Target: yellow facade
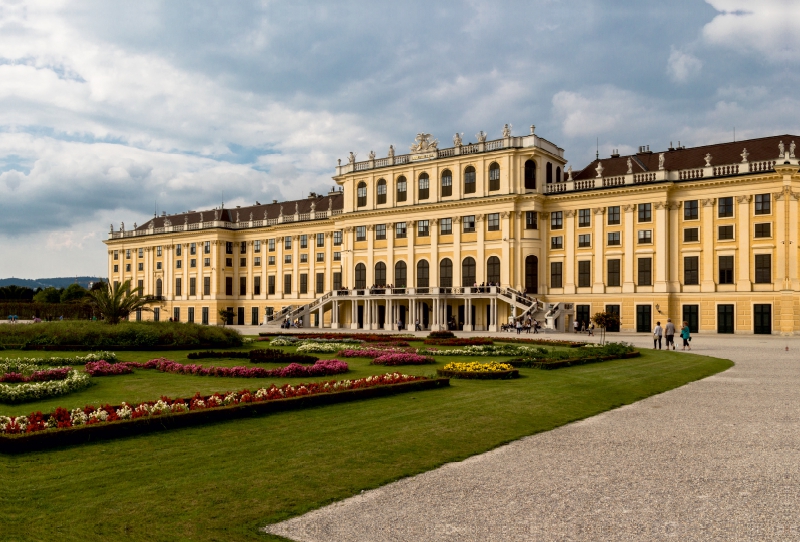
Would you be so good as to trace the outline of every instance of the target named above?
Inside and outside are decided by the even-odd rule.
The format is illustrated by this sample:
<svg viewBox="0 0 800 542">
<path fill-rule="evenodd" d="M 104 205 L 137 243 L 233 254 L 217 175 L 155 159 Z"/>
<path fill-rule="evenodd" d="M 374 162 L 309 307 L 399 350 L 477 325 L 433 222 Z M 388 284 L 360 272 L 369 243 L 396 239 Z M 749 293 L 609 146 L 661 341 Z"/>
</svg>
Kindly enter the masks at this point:
<svg viewBox="0 0 800 542">
<path fill-rule="evenodd" d="M 265 311 L 306 305 L 335 289 L 360 289 L 387 284 L 411 288 L 448 287 L 448 297 L 429 306 L 456 318 L 466 308 L 458 287 L 491 282 L 566 308 L 561 327 L 605 309 L 619 310 L 622 330 L 649 331 L 657 321 L 689 319 L 700 331 L 793 333 L 800 331 L 798 270 L 800 178 L 793 145 L 786 151 L 792 135 L 689 149 L 675 149 L 656 155 L 648 151 L 596 161 L 574 175 L 565 171 L 564 150 L 533 134 L 440 149 L 422 134 L 411 154 L 338 165 L 334 178 L 340 189 L 324 197 L 331 202 L 327 213 L 301 212 L 307 201 L 283 203 L 280 218 L 255 220 L 265 206 L 227 210 L 227 220 L 202 221 L 194 228 L 183 215 L 156 218 L 133 231 L 113 231 L 108 240 L 110 281 L 141 283 L 145 294 L 159 296 L 160 320 L 174 315 L 186 322 L 191 307 L 196 322 L 218 323 L 220 309 L 233 308 L 236 323 L 262 323 Z M 385 311 L 380 323 L 388 328 L 397 315 L 388 301 L 367 306 L 368 291 L 363 303 L 344 303 L 335 319 L 329 306 L 314 314 L 314 324 L 353 326 L 359 311 Z M 515 303 L 476 299 L 475 329 L 492 329 L 516 312 Z M 250 213 L 250 220 L 239 221 L 239 212 Z M 397 278 L 405 265 L 405 281 Z M 284 216 L 284 207 L 296 212 Z"/>
</svg>

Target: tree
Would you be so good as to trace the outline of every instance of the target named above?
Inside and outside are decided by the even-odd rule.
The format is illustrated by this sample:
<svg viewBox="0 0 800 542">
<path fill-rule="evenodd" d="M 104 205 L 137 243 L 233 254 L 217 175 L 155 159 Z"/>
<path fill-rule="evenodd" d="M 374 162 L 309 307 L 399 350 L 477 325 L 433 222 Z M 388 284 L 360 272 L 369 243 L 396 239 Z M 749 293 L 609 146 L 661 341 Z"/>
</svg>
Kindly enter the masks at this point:
<svg viewBox="0 0 800 542">
<path fill-rule="evenodd" d="M 224 308 L 219 310 L 219 315 L 223 323 L 224 328 L 225 324 L 232 321 L 234 317 L 234 311 L 231 309 L 226 309 Z"/>
<path fill-rule="evenodd" d="M 61 294 L 60 301 L 62 303 L 67 303 L 75 301 L 79 301 L 83 299 L 87 294 L 87 290 L 83 288 L 80 284 L 73 283 L 63 290 Z"/>
<path fill-rule="evenodd" d="M 141 286 L 131 290 L 131 282 L 130 279 L 122 283 L 113 285 L 109 284 L 103 289 L 87 292 L 93 304 L 108 323 L 114 325 L 119 323 L 122 319 L 126 318 L 134 311 L 138 310 L 153 311 L 147 305 L 154 302 L 153 300 L 146 298 L 141 295 Z"/>
<path fill-rule="evenodd" d="M 612 312 L 600 312 L 593 315 L 592 320 L 596 326 L 602 330 L 601 335 L 601 344 L 605 344 L 605 335 L 607 327 L 614 327 L 619 326 L 620 322 L 619 315 Z"/>
<path fill-rule="evenodd" d="M 33 302 L 44 303 L 60 303 L 61 299 L 61 292 L 59 289 L 52 287 L 48 287 L 36 293 L 33 298 Z"/>
<path fill-rule="evenodd" d="M 12 284 L 4 287 L 0 287 L 0 300 L 26 301 L 30 301 L 34 298 L 35 291 L 28 287 L 22 287 Z"/>
</svg>

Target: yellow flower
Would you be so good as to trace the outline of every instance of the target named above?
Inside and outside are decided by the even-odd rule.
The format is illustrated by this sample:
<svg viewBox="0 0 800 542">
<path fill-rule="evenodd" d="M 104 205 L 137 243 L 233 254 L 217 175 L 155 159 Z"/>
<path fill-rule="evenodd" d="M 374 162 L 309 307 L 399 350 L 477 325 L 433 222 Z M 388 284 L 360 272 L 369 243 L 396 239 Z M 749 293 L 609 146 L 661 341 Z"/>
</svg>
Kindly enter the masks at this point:
<svg viewBox="0 0 800 542">
<path fill-rule="evenodd" d="M 467 372 L 495 372 L 508 371 L 514 369 L 511 365 L 492 361 L 487 363 L 469 362 L 452 362 L 444 366 L 444 370 L 448 371 Z"/>
</svg>

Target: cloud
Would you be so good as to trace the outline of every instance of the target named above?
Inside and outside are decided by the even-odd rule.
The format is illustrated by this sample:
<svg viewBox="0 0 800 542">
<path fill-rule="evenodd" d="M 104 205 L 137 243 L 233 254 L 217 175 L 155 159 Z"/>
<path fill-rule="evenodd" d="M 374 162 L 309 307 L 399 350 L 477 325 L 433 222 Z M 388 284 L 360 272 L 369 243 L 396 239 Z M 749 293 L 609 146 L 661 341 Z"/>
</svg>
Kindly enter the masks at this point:
<svg viewBox="0 0 800 542">
<path fill-rule="evenodd" d="M 689 53 L 678 50 L 673 47 L 670 54 L 667 64 L 667 73 L 673 80 L 679 83 L 685 83 L 690 79 L 696 77 L 700 72 L 702 68 L 702 61 Z"/>
<path fill-rule="evenodd" d="M 562 130 L 567 137 L 596 136 L 609 133 L 622 128 L 648 123 L 652 117 L 653 104 L 647 104 L 646 99 L 630 91 L 610 85 L 588 88 L 582 92 L 570 91 L 561 91 L 555 94 L 552 101 L 555 116 L 561 120 Z"/>
</svg>

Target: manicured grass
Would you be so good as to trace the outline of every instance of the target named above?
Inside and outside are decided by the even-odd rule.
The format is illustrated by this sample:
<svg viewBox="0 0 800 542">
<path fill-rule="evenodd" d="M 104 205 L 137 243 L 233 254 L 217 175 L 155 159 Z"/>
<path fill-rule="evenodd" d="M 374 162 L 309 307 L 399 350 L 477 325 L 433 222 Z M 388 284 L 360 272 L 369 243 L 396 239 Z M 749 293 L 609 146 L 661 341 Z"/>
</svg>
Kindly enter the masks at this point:
<svg viewBox="0 0 800 542">
<path fill-rule="evenodd" d="M 452 380 L 449 388 L 220 423 L 19 456 L 0 456 L 0 471 L 10 475 L 4 479 L 5 496 L 0 497 L 0 525 L 19 527 L 18 539 L 105 540 L 113 539 L 228 540 L 279 540 L 258 534 L 258 528 L 374 487 L 497 447 L 502 444 L 662 392 L 731 367 L 729 361 L 683 353 L 643 351 L 641 357 L 549 371 L 520 369 L 520 379 L 499 381 Z M 155 371 L 138 371 L 132 376 L 99 378 L 101 384 L 83 392 L 49 401 L 12 407 L 0 406 L 0 414 L 91 403 L 155 398 L 161 395 L 180 396 L 260 385 L 257 379 L 234 379 L 163 374 Z M 352 372 L 323 380 L 356 377 L 387 371 L 362 359 L 348 359 Z M 396 368 L 409 374 L 428 374 L 448 361 L 485 361 L 489 358 L 438 357 L 436 365 Z M 119 355 L 124 361 L 143 361 L 153 354 L 128 352 Z M 247 360 L 203 360 L 205 365 L 238 365 Z M 185 353 L 169 352 L 165 357 L 186 363 Z M 16 357 L 17 353 L 5 351 L 0 356 Z"/>
</svg>

